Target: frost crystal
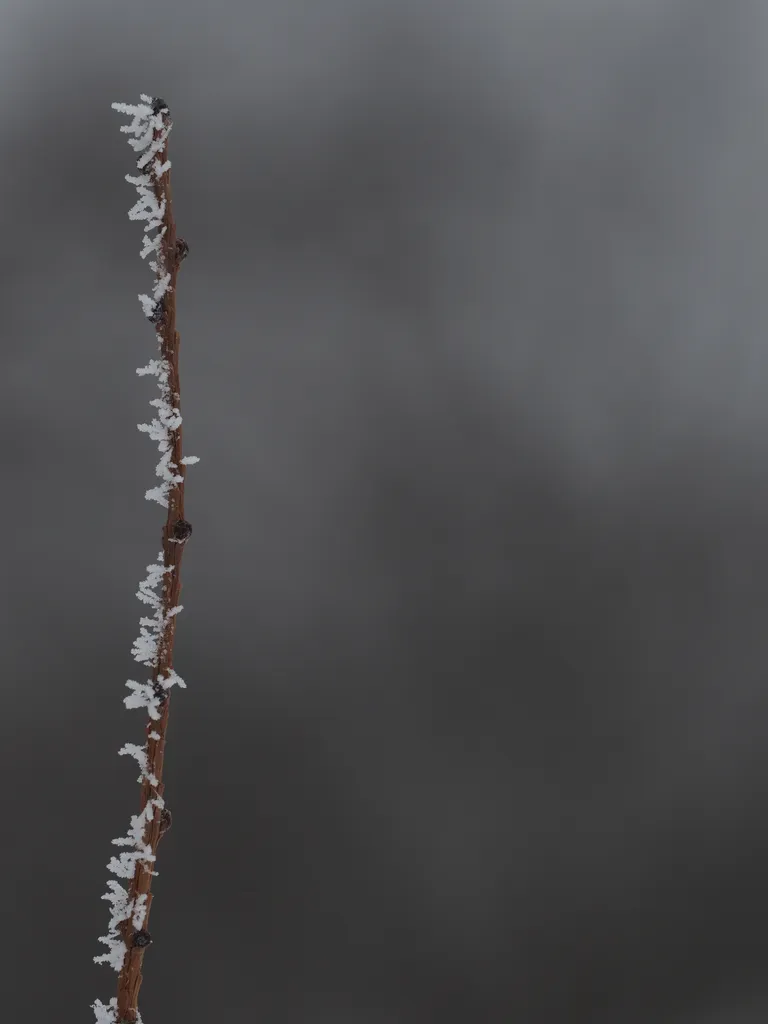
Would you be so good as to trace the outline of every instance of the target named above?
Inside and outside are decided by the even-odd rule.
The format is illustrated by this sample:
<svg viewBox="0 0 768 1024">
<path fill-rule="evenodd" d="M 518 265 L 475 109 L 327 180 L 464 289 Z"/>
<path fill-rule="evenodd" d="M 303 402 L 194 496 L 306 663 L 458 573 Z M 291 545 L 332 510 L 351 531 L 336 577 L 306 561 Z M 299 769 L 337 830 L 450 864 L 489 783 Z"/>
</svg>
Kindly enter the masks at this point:
<svg viewBox="0 0 768 1024">
<path fill-rule="evenodd" d="M 156 467 L 156 475 L 162 478 L 163 482 L 159 487 L 148 490 L 145 496 L 148 500 L 155 500 L 164 507 L 168 508 L 168 494 L 172 485 L 183 481 L 183 476 L 174 471 L 178 468 L 172 460 L 172 440 L 171 433 L 181 427 L 182 419 L 179 409 L 171 405 L 168 380 L 170 368 L 166 360 L 161 360 L 149 365 L 154 368 L 143 367 L 136 370 L 139 374 L 150 372 L 157 375 L 161 397 L 150 401 L 150 405 L 157 409 L 157 416 L 148 424 L 137 424 L 139 430 L 148 434 L 151 439 L 157 441 L 161 457 Z"/>
<path fill-rule="evenodd" d="M 95 1024 L 117 1024 L 117 1000 L 114 996 L 107 1006 L 98 999 L 92 1004 L 95 1015 Z"/>
<path fill-rule="evenodd" d="M 140 747 L 136 744 L 126 743 L 118 752 L 119 755 L 130 755 L 136 758 L 141 768 L 141 774 L 137 780 L 140 784 L 146 779 L 151 785 L 155 787 L 159 785 L 159 780 L 152 774 L 148 772 L 148 756 L 145 747 Z"/>
<path fill-rule="evenodd" d="M 103 1004 L 98 998 L 92 1005 L 95 1015 L 95 1024 L 118 1024 L 117 1011 L 117 1000 L 114 996 L 107 1005 Z M 141 1015 L 137 1009 L 136 1024 L 143 1024 Z"/>
<path fill-rule="evenodd" d="M 151 295 L 143 294 L 138 296 L 144 315 L 157 323 L 160 316 L 160 304 L 170 288 L 171 274 L 166 266 L 162 248 L 162 240 L 166 231 L 163 221 L 166 211 L 165 199 L 158 200 L 154 186 L 171 167 L 170 161 L 161 162 L 156 157 L 163 150 L 173 123 L 161 113 L 164 108 L 144 93 L 140 104 L 113 103 L 112 108 L 133 118 L 130 124 L 121 126 L 121 131 L 136 136 L 127 140 L 134 150 L 141 154 L 138 160 L 139 175 L 126 175 L 126 180 L 137 188 L 139 198 L 128 214 L 130 220 L 146 220 L 141 259 L 153 254 L 156 258 L 149 263 L 157 278 Z M 139 424 L 138 429 L 149 434 L 151 439 L 157 441 L 161 456 L 155 474 L 162 479 L 160 485 L 146 490 L 145 498 L 167 508 L 169 491 L 173 485 L 184 480 L 173 461 L 171 433 L 181 425 L 182 419 L 179 410 L 172 405 L 168 381 L 170 369 L 165 360 L 152 360 L 149 365 L 138 369 L 136 373 L 157 375 L 161 397 L 150 402 L 159 411 L 150 424 Z M 200 461 L 195 456 L 181 460 L 185 466 Z M 158 343 L 162 346 L 162 336 L 157 334 Z"/>
<path fill-rule="evenodd" d="M 153 617 L 140 617 L 140 634 L 136 639 L 132 647 L 132 653 L 136 661 L 155 667 L 157 663 L 159 642 L 166 627 L 169 616 L 164 616 L 162 608 L 162 599 L 154 590 L 160 584 L 165 574 L 173 571 L 173 566 L 165 566 L 162 549 L 158 554 L 156 562 L 146 567 L 148 575 L 140 584 L 136 595 L 141 601 L 150 605 L 156 610 Z"/>
<path fill-rule="evenodd" d="M 143 893 L 138 896 L 134 905 L 134 912 L 132 920 L 133 927 L 137 930 L 140 930 L 144 924 L 146 916 L 146 910 L 147 894 Z"/>
</svg>

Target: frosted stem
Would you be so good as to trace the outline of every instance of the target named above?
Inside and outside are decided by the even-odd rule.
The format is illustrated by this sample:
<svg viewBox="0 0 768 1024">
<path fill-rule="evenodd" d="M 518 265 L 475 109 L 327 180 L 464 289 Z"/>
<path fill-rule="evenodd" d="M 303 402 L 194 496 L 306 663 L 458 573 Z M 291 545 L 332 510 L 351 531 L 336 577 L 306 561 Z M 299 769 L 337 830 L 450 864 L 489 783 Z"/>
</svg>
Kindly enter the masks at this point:
<svg viewBox="0 0 768 1024">
<path fill-rule="evenodd" d="M 156 275 L 151 294 L 138 296 L 144 313 L 155 328 L 160 357 L 135 371 L 140 375 L 156 375 L 160 395 L 149 403 L 157 410 L 151 423 L 137 426 L 159 445 L 160 458 L 155 471 L 161 482 L 144 495 L 167 509 L 161 550 L 140 585 L 136 597 L 153 608 L 154 615 L 140 618 L 140 632 L 131 649 L 135 660 L 151 668 L 151 677 L 143 683 L 128 679 L 127 707 L 147 709 L 146 740 L 142 746 L 127 742 L 118 753 L 135 757 L 140 767 L 140 811 L 132 818 L 128 834 L 111 842 L 127 849 L 110 859 L 109 872 L 129 882 L 128 889 L 110 878 L 104 898 L 112 905 L 108 933 L 100 938 L 109 951 L 93 960 L 111 965 L 118 973 L 117 994 L 107 1005 L 97 999 L 92 1005 L 97 1024 L 142 1024 L 138 1006 L 144 953 L 151 940 L 147 927 L 152 898 L 151 886 L 159 839 L 169 829 L 171 817 L 164 803 L 163 763 L 172 685 L 186 686 L 173 668 L 173 650 L 181 587 L 180 574 L 182 554 L 193 529 L 184 516 L 184 487 L 186 467 L 200 460 L 192 456 L 182 458 L 179 368 L 179 335 L 176 329 L 176 282 L 179 266 L 189 251 L 187 243 L 176 237 L 167 149 L 172 122 L 164 101 L 142 94 L 138 105 L 112 103 L 112 108 L 133 118 L 130 124 L 121 126 L 137 156 L 138 175 L 126 175 L 126 180 L 137 188 L 139 198 L 128 214 L 130 220 L 146 220 L 141 257 L 154 256 L 149 265 Z"/>
</svg>

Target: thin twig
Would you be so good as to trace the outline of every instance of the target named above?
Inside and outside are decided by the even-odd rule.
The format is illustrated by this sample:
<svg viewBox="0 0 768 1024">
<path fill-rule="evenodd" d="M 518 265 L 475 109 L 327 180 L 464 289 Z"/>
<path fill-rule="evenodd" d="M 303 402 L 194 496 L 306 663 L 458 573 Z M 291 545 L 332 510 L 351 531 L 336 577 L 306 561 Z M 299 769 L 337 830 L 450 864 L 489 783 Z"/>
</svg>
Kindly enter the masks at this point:
<svg viewBox="0 0 768 1024">
<path fill-rule="evenodd" d="M 98 1024 L 141 1024 L 138 1003 L 144 953 L 152 940 L 147 928 L 152 899 L 151 886 L 159 839 L 170 828 L 171 816 L 164 803 L 163 765 L 172 685 L 186 686 L 172 668 L 176 618 L 179 610 L 181 558 L 192 528 L 184 516 L 184 484 L 186 465 L 199 461 L 194 457 L 182 458 L 179 369 L 180 336 L 176 329 L 176 283 L 179 266 L 189 251 L 186 243 L 177 237 L 173 215 L 169 162 L 167 158 L 168 136 L 172 127 L 168 109 L 163 100 L 142 95 L 140 105 L 112 104 L 117 111 L 133 115 L 133 123 L 120 129 L 138 136 L 128 141 L 139 154 L 139 177 L 125 176 L 139 190 L 140 200 L 129 213 L 130 219 L 147 219 L 146 231 L 159 229 L 153 239 L 145 233 L 143 255 L 156 254 L 150 265 L 157 275 L 152 297 L 139 295 L 146 316 L 155 326 L 161 357 L 136 372 L 158 376 L 161 397 L 151 402 L 158 410 L 156 420 L 138 427 L 159 443 L 161 458 L 156 470 L 163 483 L 145 494 L 168 509 L 157 563 L 150 566 L 137 596 L 155 607 L 155 618 L 141 618 L 141 633 L 132 650 L 136 660 L 153 667 L 148 683 L 127 682 L 133 693 L 124 701 L 128 707 L 146 707 L 149 714 L 146 745 L 126 744 L 119 753 L 135 756 L 141 767 L 140 813 L 133 817 L 129 835 L 112 842 L 134 849 L 113 859 L 107 867 L 119 877 L 130 878 L 129 890 L 110 880 L 106 896 L 113 908 L 108 935 L 101 938 L 111 950 L 94 960 L 109 963 L 119 972 L 116 997 L 106 1006 L 98 1000 L 93 1004 Z M 162 580 L 161 597 L 153 591 Z"/>
</svg>

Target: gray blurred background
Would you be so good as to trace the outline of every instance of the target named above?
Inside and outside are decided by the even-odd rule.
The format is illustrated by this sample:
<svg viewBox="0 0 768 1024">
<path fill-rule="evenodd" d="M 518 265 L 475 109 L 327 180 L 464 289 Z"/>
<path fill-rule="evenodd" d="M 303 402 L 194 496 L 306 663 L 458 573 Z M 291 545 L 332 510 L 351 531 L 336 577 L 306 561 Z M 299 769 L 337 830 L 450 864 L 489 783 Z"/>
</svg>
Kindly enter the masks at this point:
<svg viewBox="0 0 768 1024">
<path fill-rule="evenodd" d="M 185 452 L 202 460 L 188 472 L 187 513 L 195 529 L 185 557 L 175 666 L 189 687 L 173 695 L 165 782 L 175 826 L 161 845 L 141 1006 L 145 1024 L 750 1024 L 768 1019 L 768 201 L 768 4 L 763 0 L 241 0 L 63 4 L 5 1 L 0 12 L 2 536 L 0 651 L 4 793 L 3 1016 L 26 1024 L 92 1022 L 91 1002 L 114 995 L 116 974 L 92 963 L 108 920 L 106 863 L 138 807 L 135 763 L 116 755 L 123 742 L 143 742 L 144 714 L 124 709 L 125 680 L 146 678 L 129 653 L 145 608 L 133 595 L 159 548 L 163 511 L 142 497 L 155 480 L 156 447 L 134 427 L 150 417 L 156 381 L 134 374 L 157 350 L 136 297 L 153 279 L 140 254 L 142 226 L 128 221 L 134 160 L 111 103 L 160 94 L 174 117 L 171 153 L 177 226 L 192 248 L 178 281 Z"/>
</svg>

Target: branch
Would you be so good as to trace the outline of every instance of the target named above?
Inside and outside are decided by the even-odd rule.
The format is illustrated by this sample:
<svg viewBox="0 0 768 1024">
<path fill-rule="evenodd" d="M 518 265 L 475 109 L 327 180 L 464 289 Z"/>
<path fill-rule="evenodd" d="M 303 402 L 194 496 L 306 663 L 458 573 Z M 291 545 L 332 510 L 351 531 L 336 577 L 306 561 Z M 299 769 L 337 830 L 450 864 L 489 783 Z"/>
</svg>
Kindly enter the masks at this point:
<svg viewBox="0 0 768 1024">
<path fill-rule="evenodd" d="M 110 860 L 107 868 L 120 878 L 130 879 L 129 889 L 110 879 L 104 898 L 113 905 L 108 934 L 99 938 L 110 950 L 93 960 L 111 965 L 118 973 L 117 995 L 106 1005 L 99 1000 L 92 1004 L 98 1024 L 142 1024 L 138 1004 L 144 954 L 152 940 L 147 928 L 152 898 L 151 885 L 159 838 L 169 830 L 172 818 L 164 802 L 163 769 L 171 687 L 186 685 L 173 669 L 173 652 L 181 586 L 180 573 L 182 554 L 193 529 L 184 514 L 184 487 L 186 466 L 199 461 L 196 457 L 182 458 L 179 370 L 180 337 L 176 329 L 176 283 L 179 266 L 190 250 L 184 240 L 177 237 L 173 213 L 167 144 L 172 122 L 165 101 L 142 94 L 140 105 L 112 103 L 114 110 L 134 117 L 132 123 L 120 129 L 137 137 L 127 140 L 138 155 L 139 176 L 125 176 L 137 188 L 140 199 L 129 212 L 130 220 L 147 220 L 141 257 L 155 254 L 150 266 L 157 276 L 151 296 L 138 296 L 147 319 L 155 325 L 160 357 L 135 372 L 157 376 L 161 396 L 150 403 L 158 411 L 151 423 L 137 426 L 157 442 L 161 457 L 155 471 L 162 483 L 144 495 L 168 509 L 160 550 L 136 596 L 156 610 L 154 616 L 140 618 L 140 633 L 131 650 L 136 660 L 152 668 L 151 678 L 145 682 L 127 681 L 131 692 L 124 702 L 128 708 L 147 708 L 146 744 L 126 744 L 118 753 L 135 757 L 141 768 L 140 812 L 132 818 L 128 836 L 113 840 L 113 844 L 131 848 Z"/>
</svg>

